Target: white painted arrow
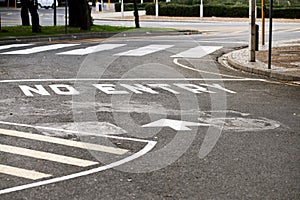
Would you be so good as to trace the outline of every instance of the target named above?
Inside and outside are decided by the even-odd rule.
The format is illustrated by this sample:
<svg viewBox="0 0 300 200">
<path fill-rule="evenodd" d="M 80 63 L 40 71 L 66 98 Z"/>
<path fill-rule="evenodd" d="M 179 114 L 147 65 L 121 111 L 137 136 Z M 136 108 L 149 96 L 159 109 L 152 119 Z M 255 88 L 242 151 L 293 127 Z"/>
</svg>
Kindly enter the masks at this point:
<svg viewBox="0 0 300 200">
<path fill-rule="evenodd" d="M 208 124 L 192 122 L 178 120 L 166 119 L 162 119 L 155 121 L 148 124 L 143 125 L 142 127 L 169 127 L 177 131 L 185 131 L 192 130 L 187 126 L 210 126 L 210 124 Z"/>
</svg>

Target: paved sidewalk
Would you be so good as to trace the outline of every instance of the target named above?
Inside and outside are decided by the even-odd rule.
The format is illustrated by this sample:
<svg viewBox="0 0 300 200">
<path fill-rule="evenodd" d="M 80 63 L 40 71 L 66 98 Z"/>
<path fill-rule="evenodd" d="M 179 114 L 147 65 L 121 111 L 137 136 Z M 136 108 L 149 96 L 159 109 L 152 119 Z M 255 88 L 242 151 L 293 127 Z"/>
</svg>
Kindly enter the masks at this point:
<svg viewBox="0 0 300 200">
<path fill-rule="evenodd" d="M 178 17 L 162 16 L 146 15 L 146 11 L 140 10 L 139 13 L 139 17 L 140 21 L 153 21 L 153 22 L 157 21 L 172 22 L 172 21 L 177 22 L 193 22 L 197 23 L 202 22 L 249 22 L 249 18 L 233 18 L 211 17 L 202 17 L 204 18 L 196 17 Z M 101 20 L 120 21 L 130 21 L 134 20 L 134 18 L 133 11 L 125 11 L 122 17 L 122 13 L 111 10 L 111 11 L 98 12 L 94 11 L 91 14 L 94 20 Z M 276 22 L 300 23 L 300 19 L 280 19 L 274 18 L 273 21 Z M 257 19 L 257 22 L 260 22 L 261 19 Z M 265 20 L 268 21 L 268 19 Z"/>
<path fill-rule="evenodd" d="M 271 69 L 268 69 L 267 63 L 268 61 L 268 51 L 267 46 L 260 47 L 260 51 L 256 52 L 256 62 L 249 62 L 249 52 L 248 48 L 240 50 L 234 51 L 223 56 L 227 60 L 230 65 L 237 69 L 271 78 L 288 81 L 300 81 L 300 40 L 298 41 L 288 41 L 280 43 L 274 44 L 272 51 L 272 64 Z"/>
</svg>

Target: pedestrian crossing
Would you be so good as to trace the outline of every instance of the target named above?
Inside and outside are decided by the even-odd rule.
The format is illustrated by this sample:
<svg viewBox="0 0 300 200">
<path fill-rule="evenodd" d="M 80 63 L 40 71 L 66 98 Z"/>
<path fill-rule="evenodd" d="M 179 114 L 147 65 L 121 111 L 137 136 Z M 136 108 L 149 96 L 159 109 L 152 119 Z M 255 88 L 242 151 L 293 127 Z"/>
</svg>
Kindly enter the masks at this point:
<svg viewBox="0 0 300 200">
<path fill-rule="evenodd" d="M 15 163 L 1 163 L 6 161 L 5 156 L 18 156 L 25 157 L 30 159 L 34 159 L 48 161 L 53 163 L 60 164 L 82 168 L 88 167 L 101 164 L 97 161 L 76 157 L 50 152 L 42 150 L 37 150 L 29 148 L 21 147 L 17 145 L 5 144 L 0 144 L 0 151 L 2 159 L 0 160 L 0 175 L 5 174 L 11 176 L 22 178 L 30 180 L 36 180 L 50 177 L 54 175 L 50 173 L 38 171 L 39 170 L 25 169 L 22 165 L 17 167 Z M 118 156 L 123 155 L 129 152 L 129 150 L 121 148 L 115 147 L 104 146 L 102 145 L 75 141 L 59 138 L 41 135 L 18 131 L 5 129 L 0 129 L 0 136 L 11 137 L 11 141 L 15 141 L 17 138 L 22 139 L 26 139 L 30 142 L 31 141 L 38 141 L 61 146 L 95 151 L 103 153 L 107 153 Z"/>
<path fill-rule="evenodd" d="M 106 51 L 113 51 L 111 55 L 121 57 L 140 57 L 153 54 L 158 52 L 167 51 L 173 54 L 169 57 L 188 58 L 200 58 L 212 53 L 222 48 L 222 46 L 200 46 L 182 47 L 178 47 L 173 44 L 147 44 L 140 46 L 130 46 L 125 43 L 92 44 L 92 46 L 82 48 L 80 43 L 75 44 L 60 44 L 41 45 L 35 44 L 20 44 L 4 45 L 0 46 L 0 55 L 27 55 L 39 53 L 46 52 L 54 51 L 54 54 L 58 56 L 83 56 L 91 54 L 100 53 Z M 64 50 L 64 48 L 68 48 L 68 50 Z M 19 48 L 16 51 L 15 48 Z M 70 51 L 69 48 L 73 48 Z"/>
</svg>

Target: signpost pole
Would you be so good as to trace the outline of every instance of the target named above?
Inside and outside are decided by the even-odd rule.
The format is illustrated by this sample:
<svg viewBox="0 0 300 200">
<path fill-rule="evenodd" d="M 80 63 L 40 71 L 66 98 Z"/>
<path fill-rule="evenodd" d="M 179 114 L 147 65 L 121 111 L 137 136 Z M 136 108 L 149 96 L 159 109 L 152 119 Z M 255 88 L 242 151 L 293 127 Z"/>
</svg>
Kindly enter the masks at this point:
<svg viewBox="0 0 300 200">
<path fill-rule="evenodd" d="M 158 0 L 156 0 L 155 8 L 156 18 L 158 18 L 158 17 L 159 13 L 158 15 L 159 9 Z"/>
<path fill-rule="evenodd" d="M 272 16 L 273 4 L 273 0 L 270 0 L 269 18 L 269 43 L 268 58 L 268 69 L 271 69 L 272 49 Z"/>
<path fill-rule="evenodd" d="M 255 55 L 256 37 L 256 33 L 255 14 L 256 0 L 249 0 L 249 17 L 250 23 L 249 46 L 249 61 L 251 62 L 255 62 Z"/>
<path fill-rule="evenodd" d="M 68 24 L 67 26 L 68 11 L 68 0 L 66 0 L 65 9 L 65 33 L 69 32 L 68 31 L 68 26 L 67 28 Z"/>
<path fill-rule="evenodd" d="M 201 0 L 200 5 L 200 17 L 202 20 L 203 16 L 203 0 Z"/>
<path fill-rule="evenodd" d="M 54 0 L 54 5 L 53 3 L 54 8 L 53 6 L 54 16 L 53 15 L 54 19 L 53 17 L 54 22 L 54 26 L 58 25 L 57 24 L 57 13 L 56 0 Z"/>
<path fill-rule="evenodd" d="M 261 10 L 262 24 L 262 33 L 261 37 L 262 35 L 261 41 L 262 39 L 262 45 L 265 45 L 265 0 L 262 0 L 261 2 L 262 6 L 261 4 Z"/>
</svg>

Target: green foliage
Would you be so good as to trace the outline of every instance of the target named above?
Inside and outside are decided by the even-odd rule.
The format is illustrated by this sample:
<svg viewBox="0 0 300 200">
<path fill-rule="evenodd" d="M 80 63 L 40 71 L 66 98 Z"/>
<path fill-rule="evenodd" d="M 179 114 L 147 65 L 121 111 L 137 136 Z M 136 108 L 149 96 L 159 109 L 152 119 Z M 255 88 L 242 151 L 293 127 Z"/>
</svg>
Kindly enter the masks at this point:
<svg viewBox="0 0 300 200">
<path fill-rule="evenodd" d="M 32 33 L 31 26 L 6 26 L 1 28 L 3 29 L 1 30 L 0 31 L 0 38 L 7 37 L 15 37 L 32 36 L 57 35 L 61 34 L 65 34 L 65 27 L 63 26 L 43 26 L 42 28 L 42 32 L 40 33 Z M 133 28 L 127 27 L 119 27 L 103 25 L 93 25 L 95 26 L 91 26 L 91 30 L 89 31 L 83 31 L 78 28 L 72 27 L 68 27 L 68 33 L 72 34 L 79 33 L 100 32 L 121 32 L 126 31 L 131 29 Z"/>
<path fill-rule="evenodd" d="M 124 3 L 124 11 L 133 11 L 134 9 L 133 5 L 135 4 L 132 3 Z M 145 3 L 141 4 L 137 4 L 138 10 L 145 10 L 145 6 L 149 3 Z M 116 3 L 115 6 L 115 11 L 117 12 L 121 12 L 121 3 Z"/>
<path fill-rule="evenodd" d="M 205 5 L 204 8 L 204 17 L 210 17 L 214 16 L 217 17 L 249 17 L 249 9 L 248 5 L 235 5 L 231 6 L 221 5 Z M 175 16 L 198 17 L 200 14 L 199 5 L 188 5 L 168 3 L 159 3 L 159 16 Z M 293 8 L 287 7 L 283 7 L 277 8 L 275 7 L 273 11 L 273 18 L 300 18 L 300 7 Z M 149 4 L 145 7 L 146 15 L 155 15 L 155 4 Z M 259 18 L 261 11 L 259 7 L 257 13 Z M 268 8 L 266 11 L 266 16 L 268 16 Z"/>
</svg>

